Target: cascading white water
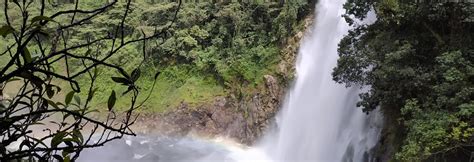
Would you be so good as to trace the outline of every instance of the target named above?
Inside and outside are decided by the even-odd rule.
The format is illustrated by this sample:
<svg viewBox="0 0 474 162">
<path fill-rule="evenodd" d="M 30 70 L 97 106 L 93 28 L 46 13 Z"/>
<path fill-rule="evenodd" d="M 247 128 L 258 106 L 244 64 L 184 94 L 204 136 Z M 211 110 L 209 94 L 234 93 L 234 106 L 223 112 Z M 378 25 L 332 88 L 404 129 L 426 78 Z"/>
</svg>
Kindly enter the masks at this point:
<svg viewBox="0 0 474 162">
<path fill-rule="evenodd" d="M 349 28 L 347 24 L 341 16 L 344 11 L 342 7 L 346 0 L 319 0 L 315 10 L 316 11 L 315 26 L 306 36 L 301 45 L 297 62 L 297 78 L 287 97 L 286 102 L 279 117 L 278 125 L 279 129 L 274 135 L 269 135 L 265 141 L 264 147 L 273 161 L 295 162 L 310 161 L 368 161 L 368 151 L 375 145 L 380 131 L 372 124 L 380 124 L 376 112 L 369 116 L 364 114 L 361 109 L 356 107 L 360 90 L 356 88 L 348 88 L 333 81 L 331 74 L 332 70 L 336 65 L 338 57 L 337 53 L 338 43 L 347 32 Z"/>
<path fill-rule="evenodd" d="M 368 153 L 370 149 L 374 147 L 378 139 L 381 122 L 380 113 L 376 112 L 366 115 L 360 109 L 355 106 L 359 99 L 358 94 L 361 90 L 357 88 L 348 88 L 334 82 L 331 75 L 332 70 L 335 66 L 338 58 L 337 51 L 337 46 L 340 40 L 350 29 L 341 16 L 344 11 L 342 7 L 345 0 L 320 0 L 315 9 L 316 13 L 315 24 L 312 30 L 307 32 L 305 38 L 302 42 L 297 61 L 297 78 L 286 99 L 285 104 L 278 117 L 278 129 L 273 132 L 268 132 L 267 136 L 262 139 L 262 144 L 253 148 L 246 150 L 239 147 L 233 147 L 225 145 L 217 145 L 213 142 L 187 139 L 174 139 L 143 137 L 143 139 L 137 137 L 115 143 L 109 143 L 105 151 L 95 150 L 83 153 L 80 161 L 88 161 L 88 158 L 92 157 L 91 161 L 96 160 L 97 155 L 103 155 L 111 152 L 116 155 L 123 155 L 117 158 L 107 156 L 101 161 L 115 161 L 119 159 L 127 161 L 163 161 L 170 162 L 197 161 L 208 162 L 212 161 L 235 162 L 319 162 L 323 161 L 338 162 L 352 162 L 371 161 Z"/>
</svg>

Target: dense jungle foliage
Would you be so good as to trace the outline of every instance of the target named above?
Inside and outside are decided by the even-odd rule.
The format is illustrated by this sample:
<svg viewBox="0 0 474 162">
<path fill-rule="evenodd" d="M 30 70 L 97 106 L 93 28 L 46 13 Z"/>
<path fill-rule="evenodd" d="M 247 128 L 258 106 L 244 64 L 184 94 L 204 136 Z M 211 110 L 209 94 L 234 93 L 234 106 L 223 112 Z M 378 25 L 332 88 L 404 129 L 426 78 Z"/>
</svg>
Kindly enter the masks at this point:
<svg viewBox="0 0 474 162">
<path fill-rule="evenodd" d="M 380 107 L 386 116 L 393 116 L 398 119 L 402 142 L 394 159 L 402 161 L 417 161 L 446 156 L 452 153 L 459 153 L 464 156 L 472 157 L 474 141 L 474 84 L 474 25 L 474 5 L 470 3 L 418 3 L 395 0 L 349 0 L 344 6 L 347 10 L 345 15 L 347 22 L 351 23 L 354 27 L 346 37 L 340 42 L 339 49 L 340 60 L 333 73 L 334 79 L 349 86 L 367 86 L 371 87 L 368 92 L 361 94 L 362 100 L 359 104 L 364 111 L 368 112 Z M 369 25 L 361 24 L 359 20 L 365 19 L 374 11 L 378 20 Z"/>
<path fill-rule="evenodd" d="M 298 29 L 299 22 L 309 11 L 311 7 L 306 0 L 282 2 L 259 1 L 247 2 L 228 1 L 189 3 L 183 3 L 177 18 L 170 28 L 158 39 L 148 41 L 146 46 L 140 43 L 128 46 L 110 59 L 110 63 L 124 67 L 127 71 L 131 71 L 139 64 L 142 69 L 142 77 L 137 84 L 142 90 L 149 90 L 153 86 L 154 74 L 156 70 L 162 71 L 150 100 L 146 104 L 140 111 L 149 112 L 163 112 L 170 108 L 178 106 L 182 101 L 192 105 L 208 102 L 218 96 L 223 96 L 244 91 L 250 91 L 262 83 L 264 74 L 274 74 L 277 70 L 277 63 L 280 59 L 281 54 L 280 50 L 286 38 L 293 35 Z M 176 2 L 144 1 L 135 0 L 131 4 L 131 10 L 125 24 L 127 39 L 137 38 L 143 34 L 148 34 L 161 29 L 169 24 L 177 7 Z M 122 3 L 93 19 L 78 30 L 71 31 L 70 43 L 75 44 L 113 34 L 109 32 L 119 27 L 126 3 Z M 104 108 L 110 94 L 108 90 L 113 89 L 124 93 L 128 88 L 116 84 L 110 79 L 117 72 L 98 69 L 100 74 L 96 82 L 98 88 L 95 92 L 96 101 L 92 104 Z M 58 1 L 55 6 L 45 9 L 45 13 L 74 8 L 75 1 Z M 81 0 L 78 5 L 82 8 L 97 8 L 108 1 Z M 0 50 L 5 50 L 7 42 L 13 41 L 0 37 L 1 45 Z M 117 100 L 117 109 L 124 108 L 127 103 L 125 100 Z M 84 49 L 80 49 L 82 53 L 91 52 L 101 56 L 102 51 L 88 51 Z M 150 58 L 141 65 L 141 59 L 144 52 Z M 72 66 L 82 66 L 82 62 L 71 62 Z M 70 17 L 59 17 L 59 21 L 67 21 Z M 80 84 L 89 84 L 86 76 Z M 11 19 L 15 23 L 20 24 L 21 19 Z M 6 59 L 0 59 L 0 65 L 5 64 Z M 101 44 L 105 48 L 112 44 Z M 17 15 L 21 13 L 10 13 L 10 15 Z M 58 65 L 57 69 L 65 68 Z"/>
<path fill-rule="evenodd" d="M 303 19 L 311 10 L 307 1 L 252 1 L 218 1 L 198 2 L 180 1 L 167 2 L 161 1 L 73 0 L 49 1 L 13 0 L 0 2 L 2 10 L 0 25 L 0 97 L 0 161 L 8 161 L 20 159 L 37 159 L 41 161 L 76 161 L 83 149 L 102 146 L 106 143 L 123 137 L 136 135 L 131 127 L 138 119 L 137 111 L 154 115 L 177 107 L 182 103 L 189 104 L 192 109 L 196 105 L 212 103 L 217 96 L 232 97 L 239 102 L 245 94 L 252 94 L 263 86 L 264 74 L 289 76 L 292 74 L 282 74 L 277 64 L 286 56 L 283 51 L 287 38 L 295 34 Z"/>
</svg>

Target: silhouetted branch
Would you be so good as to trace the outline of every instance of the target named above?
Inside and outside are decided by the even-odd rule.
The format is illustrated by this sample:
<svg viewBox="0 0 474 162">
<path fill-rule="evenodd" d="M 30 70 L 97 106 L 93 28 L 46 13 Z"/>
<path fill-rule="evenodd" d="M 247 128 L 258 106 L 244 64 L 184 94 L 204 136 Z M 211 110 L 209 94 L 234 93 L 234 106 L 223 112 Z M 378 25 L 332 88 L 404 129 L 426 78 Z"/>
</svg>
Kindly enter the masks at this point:
<svg viewBox="0 0 474 162">
<path fill-rule="evenodd" d="M 21 84 L 16 95 L 9 99 L 7 104 L 0 103 L 6 108 L 0 108 L 0 161 L 6 161 L 31 157 L 40 160 L 50 160 L 61 157 L 73 160 L 77 159 L 83 149 L 88 148 L 99 147 L 112 140 L 121 138 L 125 135 L 136 135 L 129 127 L 136 121 L 137 117 L 133 111 L 142 106 L 144 101 L 148 100 L 152 91 L 140 104 L 136 104 L 140 93 L 133 80 L 126 84 L 131 91 L 130 107 L 122 114 L 118 114 L 113 110 L 108 110 L 106 118 L 94 118 L 89 115 L 95 112 L 89 108 L 95 89 L 95 82 L 98 78 L 97 69 L 102 68 L 115 70 L 129 79 L 128 73 L 121 66 L 106 62 L 125 47 L 134 43 L 143 42 L 143 59 L 145 59 L 146 40 L 158 38 L 168 31 L 176 20 L 182 2 L 178 1 L 178 7 L 170 24 L 161 30 L 148 36 L 143 32 L 140 38 L 125 39 L 125 22 L 129 14 L 132 2 L 127 0 L 125 10 L 118 27 L 114 28 L 115 35 L 110 35 L 93 39 L 88 38 L 86 42 L 75 44 L 69 42 L 70 32 L 109 10 L 119 3 L 116 0 L 101 7 L 90 10 L 83 10 L 79 8 L 79 0 L 75 0 L 74 9 L 56 12 L 49 17 L 45 16 L 46 1 L 42 0 L 38 2 L 30 1 L 5 1 L 4 10 L 6 25 L 13 28 L 8 12 L 10 3 L 21 11 L 21 26 L 13 31 L 10 36 L 15 39 L 13 44 L 0 54 L 11 58 L 0 70 L 0 83 L 6 85 L 17 77 L 21 80 L 16 82 Z M 52 98 L 61 90 L 59 86 L 53 85 L 55 78 L 69 83 L 74 91 L 67 94 L 65 102 L 56 102 Z M 45 124 L 50 117 L 58 114 L 63 118 L 50 121 L 55 127 L 47 127 L 42 131 L 47 134 L 40 138 L 33 134 L 32 125 Z M 90 80 L 87 90 L 87 99 L 82 104 L 79 96 L 75 95 L 81 88 L 77 80 L 78 78 L 87 75 Z M 39 18 L 28 14 L 28 9 L 35 4 L 39 4 Z M 63 15 L 71 15 L 69 23 L 57 22 L 53 20 Z M 7 150 L 3 148 L 15 142 L 21 142 L 20 147 L 15 150 Z M 53 28 L 54 33 L 44 33 L 43 29 L 53 22 L 58 24 Z M 95 52 L 104 54 L 100 57 L 87 53 L 77 52 L 80 48 L 89 51 L 98 50 Z M 78 61 L 83 65 L 71 71 L 70 61 Z M 37 54 L 33 59 L 28 48 L 32 46 L 38 47 Z M 53 70 L 55 64 L 64 64 L 64 71 Z M 106 48 L 100 47 L 101 43 L 112 44 Z M 45 34 L 51 39 L 42 40 Z M 44 140 L 49 140 L 52 142 L 45 145 Z M 140 68 L 144 61 L 139 64 Z M 57 153 L 62 152 L 62 156 Z"/>
</svg>

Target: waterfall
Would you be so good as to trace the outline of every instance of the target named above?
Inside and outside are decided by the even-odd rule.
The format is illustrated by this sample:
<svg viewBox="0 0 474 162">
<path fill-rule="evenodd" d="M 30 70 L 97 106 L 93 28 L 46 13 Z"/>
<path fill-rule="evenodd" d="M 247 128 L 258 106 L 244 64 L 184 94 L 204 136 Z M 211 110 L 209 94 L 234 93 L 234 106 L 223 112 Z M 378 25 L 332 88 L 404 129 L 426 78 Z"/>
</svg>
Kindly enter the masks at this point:
<svg viewBox="0 0 474 162">
<path fill-rule="evenodd" d="M 260 145 L 247 149 L 225 145 L 219 145 L 214 142 L 184 138 L 179 139 L 160 137 L 136 137 L 108 143 L 106 147 L 83 152 L 78 161 L 93 161 L 101 157 L 100 161 L 154 161 L 179 162 L 188 161 L 209 162 L 213 161 L 234 162 L 302 162 L 358 162 L 375 161 L 370 158 L 370 151 L 376 144 L 379 136 L 381 121 L 380 113 L 376 111 L 367 116 L 356 105 L 359 99 L 358 94 L 362 91 L 359 87 L 347 88 L 343 85 L 335 83 L 332 79 L 331 73 L 337 62 L 338 57 L 337 50 L 339 42 L 348 31 L 349 27 L 341 16 L 344 12 L 342 7 L 345 0 L 319 0 L 315 10 L 316 16 L 314 26 L 306 35 L 301 44 L 296 66 L 297 76 L 295 81 L 287 96 L 283 107 L 277 118 L 278 129 L 267 132 Z M 114 155 L 104 156 L 110 154 L 112 149 Z"/>
<path fill-rule="evenodd" d="M 355 106 L 359 99 L 358 95 L 361 90 L 357 87 L 353 88 L 347 88 L 343 85 L 335 83 L 332 79 L 331 73 L 337 62 L 338 57 L 337 50 L 339 41 L 348 32 L 349 27 L 341 16 L 344 12 L 342 6 L 346 0 L 319 0 L 315 10 L 316 11 L 315 26 L 308 32 L 301 44 L 296 66 L 297 78 L 287 97 L 278 121 L 278 130 L 264 139 L 263 149 L 267 152 L 272 161 L 296 162 L 307 161 L 369 161 L 369 150 L 375 146 L 379 135 L 379 130 L 375 124 L 380 124 L 380 113 L 376 112 L 367 115 Z"/>
</svg>

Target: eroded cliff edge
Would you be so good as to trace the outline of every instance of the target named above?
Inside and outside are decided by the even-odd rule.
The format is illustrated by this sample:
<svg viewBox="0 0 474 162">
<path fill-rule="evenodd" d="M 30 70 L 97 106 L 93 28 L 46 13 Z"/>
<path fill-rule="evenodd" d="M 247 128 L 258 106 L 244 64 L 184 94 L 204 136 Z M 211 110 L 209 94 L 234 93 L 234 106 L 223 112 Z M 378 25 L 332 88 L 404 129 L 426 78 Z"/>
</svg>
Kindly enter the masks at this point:
<svg viewBox="0 0 474 162">
<path fill-rule="evenodd" d="M 236 92 L 229 95 L 216 97 L 213 102 L 203 104 L 196 106 L 192 106 L 183 101 L 177 108 L 162 114 L 142 114 L 135 126 L 138 134 L 161 134 L 177 136 L 191 135 L 210 138 L 219 136 L 229 138 L 244 144 L 252 144 L 269 128 L 273 121 L 284 100 L 286 93 L 295 74 L 295 62 L 297 55 L 300 42 L 303 38 L 305 31 L 312 26 L 314 14 L 307 14 L 300 23 L 298 32 L 293 36 L 286 39 L 282 45 L 281 58 L 278 64 L 278 73 L 272 74 L 264 75 L 262 84 L 252 89 L 237 90 Z"/>
</svg>

